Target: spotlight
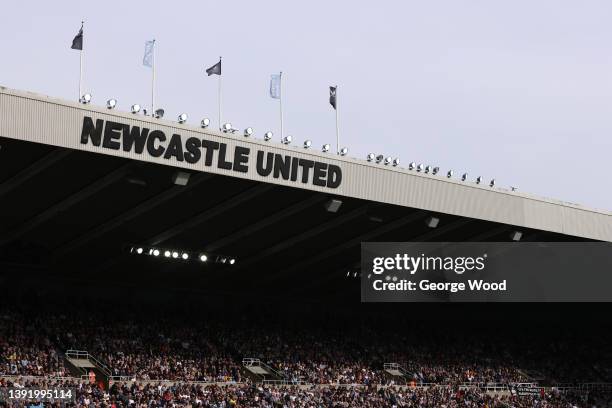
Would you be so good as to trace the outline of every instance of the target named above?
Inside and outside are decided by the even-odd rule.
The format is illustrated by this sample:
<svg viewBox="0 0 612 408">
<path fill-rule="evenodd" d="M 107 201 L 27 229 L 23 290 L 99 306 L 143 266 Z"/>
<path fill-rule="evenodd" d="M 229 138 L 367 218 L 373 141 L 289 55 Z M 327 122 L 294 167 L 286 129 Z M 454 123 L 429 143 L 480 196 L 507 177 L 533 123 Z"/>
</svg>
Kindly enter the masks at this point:
<svg viewBox="0 0 612 408">
<path fill-rule="evenodd" d="M 453 170 L 449 170 L 447 173 L 447 178 L 451 178 L 453 175 Z"/>
<path fill-rule="evenodd" d="M 172 253 L 172 258 L 176 259 L 177 258 L 179 257 L 179 253 L 175 251 L 173 252 Z"/>
<path fill-rule="evenodd" d="M 236 263 L 236 260 L 233 258 L 229 260 L 229 264 L 232 265 Z"/>
<path fill-rule="evenodd" d="M 367 156 L 367 161 L 370 162 L 374 161 L 375 159 L 375 155 L 373 153 L 369 153 Z"/>
<path fill-rule="evenodd" d="M 117 101 L 114 99 L 108 99 L 106 105 L 108 109 L 114 109 L 116 107 Z"/>
<path fill-rule="evenodd" d="M 187 114 L 183 113 L 178 116 L 178 122 L 181 124 L 185 123 L 187 120 Z"/>
<path fill-rule="evenodd" d="M 83 104 L 88 104 L 90 103 L 92 98 L 91 94 L 87 93 L 81 96 L 80 102 Z"/>
<path fill-rule="evenodd" d="M 207 255 L 205 254 L 200 254 L 199 258 L 201 262 L 206 262 L 208 259 Z"/>
<path fill-rule="evenodd" d="M 478 176 L 476 179 L 476 183 L 479 184 L 480 184 L 482 180 L 482 176 Z"/>
<path fill-rule="evenodd" d="M 153 255 L 157 257 L 158 256 L 160 255 L 160 251 L 158 249 L 154 249 L 153 251 Z"/>
<path fill-rule="evenodd" d="M 413 162 L 411 162 L 408 167 L 409 170 L 414 170 L 416 166 L 417 165 Z"/>
<path fill-rule="evenodd" d="M 269 131 L 264 134 L 264 140 L 267 141 L 271 140 L 273 136 L 273 133 L 270 131 Z"/>
<path fill-rule="evenodd" d="M 382 155 L 377 155 L 376 158 L 376 163 L 380 163 L 384 160 L 384 156 Z"/>
<path fill-rule="evenodd" d="M 347 147 L 343 147 L 342 149 L 341 147 L 339 154 L 342 156 L 346 156 L 348 152 L 348 148 Z"/>
<path fill-rule="evenodd" d="M 520 241 L 522 237 L 522 232 L 518 231 L 513 231 L 511 234 L 510 239 L 511 237 L 512 241 Z"/>
<path fill-rule="evenodd" d="M 282 142 L 284 144 L 289 145 L 292 141 L 292 136 L 290 135 L 283 137 Z"/>
<path fill-rule="evenodd" d="M 190 177 L 190 173 L 183 171 L 176 171 L 172 176 L 172 182 L 176 185 L 185 186 L 188 184 Z"/>
<path fill-rule="evenodd" d="M 322 152 L 326 153 L 327 151 L 328 153 L 331 148 L 330 144 L 324 144 L 322 147 Z"/>
<path fill-rule="evenodd" d="M 167 249 L 164 253 L 164 256 L 168 258 L 171 256 L 171 252 L 168 250 Z"/>
<path fill-rule="evenodd" d="M 159 119 L 163 118 L 165 112 L 164 109 L 160 109 L 162 108 L 155 110 L 153 117 Z"/>
<path fill-rule="evenodd" d="M 231 132 L 232 131 L 232 127 L 231 123 L 224 123 L 222 127 L 222 131 L 225 133 Z"/>
<path fill-rule="evenodd" d="M 430 228 L 435 228 L 438 226 L 440 219 L 432 216 L 433 217 L 429 217 L 426 221 L 427 226 Z"/>
<path fill-rule="evenodd" d="M 468 177 L 468 173 L 464 173 L 461 178 L 461 181 L 466 181 L 467 177 Z"/>
<path fill-rule="evenodd" d="M 331 213 L 337 213 L 342 204 L 342 201 L 337 199 L 332 199 L 325 203 L 325 207 L 327 211 Z"/>
<path fill-rule="evenodd" d="M 201 127 L 203 128 L 207 128 L 210 124 L 210 119 L 206 118 L 205 118 L 201 120 Z"/>
<path fill-rule="evenodd" d="M 305 149 L 309 149 L 312 145 L 312 142 L 310 140 L 306 140 L 305 142 L 304 140 L 303 146 Z"/>
<path fill-rule="evenodd" d="M 249 137 L 253 135 L 253 128 L 249 127 L 244 130 L 244 135 L 245 137 Z"/>
<path fill-rule="evenodd" d="M 139 112 L 140 112 L 141 108 L 140 105 L 136 104 L 135 104 L 131 106 L 131 113 L 136 114 Z"/>
<path fill-rule="evenodd" d="M 422 172 L 424 170 L 424 166 L 423 164 L 419 164 L 416 168 L 417 172 Z"/>
<path fill-rule="evenodd" d="M 425 168 L 425 172 L 426 174 L 430 173 L 431 169 L 431 166 L 429 165 L 428 164 Z"/>
<path fill-rule="evenodd" d="M 182 257 L 183 260 L 187 260 L 189 257 L 188 253 L 183 253 L 181 257 Z"/>
<path fill-rule="evenodd" d="M 399 158 L 395 158 L 393 161 L 393 166 L 398 166 L 400 164 L 400 160 Z"/>
<path fill-rule="evenodd" d="M 495 179 L 492 179 L 489 184 L 489 185 L 492 189 L 495 185 Z"/>
<path fill-rule="evenodd" d="M 386 157 L 384 161 L 384 164 L 387 165 L 391 164 L 392 162 L 392 158 L 390 157 Z"/>
<path fill-rule="evenodd" d="M 143 253 L 143 249 L 144 248 L 140 247 L 136 249 L 137 254 L 141 254 Z"/>
<path fill-rule="evenodd" d="M 439 172 L 439 167 L 434 167 L 432 171 L 432 174 L 435 175 Z"/>
</svg>

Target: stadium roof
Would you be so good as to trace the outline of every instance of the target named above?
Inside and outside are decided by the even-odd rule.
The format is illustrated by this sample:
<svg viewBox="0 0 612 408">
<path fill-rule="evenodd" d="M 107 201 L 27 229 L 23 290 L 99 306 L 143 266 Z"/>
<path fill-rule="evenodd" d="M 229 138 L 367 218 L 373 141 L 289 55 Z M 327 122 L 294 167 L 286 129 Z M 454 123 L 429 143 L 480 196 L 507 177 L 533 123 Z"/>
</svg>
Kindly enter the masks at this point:
<svg viewBox="0 0 612 408">
<path fill-rule="evenodd" d="M 103 275 L 120 264 L 159 267 L 161 260 L 141 259 L 124 250 L 131 245 L 144 245 L 225 256 L 239 260 L 231 269 L 246 276 L 251 270 L 270 271 L 269 278 L 292 280 L 315 268 L 322 278 L 333 279 L 359 267 L 361 241 L 508 241 L 512 231 L 520 231 L 524 240 L 539 241 L 612 240 L 612 214 L 507 190 L 381 164 L 294 146 L 243 137 L 242 132 L 222 133 L 186 124 L 56 99 L 0 87 L 0 261 L 6 265 L 52 266 L 75 271 L 84 267 Z M 185 186 L 173 182 L 179 170 L 191 175 Z M 342 201 L 336 213 L 327 210 L 331 200 Z M 426 222 L 432 216 L 440 220 L 436 228 L 431 228 Z M 165 264 L 170 269 L 179 267 L 169 261 Z"/>
</svg>

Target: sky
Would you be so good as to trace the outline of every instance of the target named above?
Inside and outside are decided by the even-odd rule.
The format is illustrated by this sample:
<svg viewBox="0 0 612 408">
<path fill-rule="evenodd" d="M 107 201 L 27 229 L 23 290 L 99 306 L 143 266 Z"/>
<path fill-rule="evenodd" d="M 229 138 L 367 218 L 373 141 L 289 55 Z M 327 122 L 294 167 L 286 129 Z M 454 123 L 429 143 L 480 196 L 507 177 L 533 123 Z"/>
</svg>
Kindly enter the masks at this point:
<svg viewBox="0 0 612 408">
<path fill-rule="evenodd" d="M 438 0 L 426 1 L 247 1 L 61 1 L 37 1 L 23 0 L 3 3 L 0 30 L 0 85 L 72 100 L 78 99 L 79 52 L 70 49 L 71 41 L 85 19 L 84 89 L 93 95 L 93 103 L 102 105 L 111 97 L 118 100 L 118 109 L 129 110 L 130 104 L 150 105 L 151 69 L 142 65 L 145 40 L 156 38 L 157 104 L 172 121 L 182 112 L 189 114 L 188 124 L 197 125 L 204 116 L 217 123 L 217 77 L 207 77 L 204 70 L 223 56 L 223 119 L 237 128 L 253 127 L 257 138 L 270 129 L 279 136 L 279 104 L 269 96 L 270 75 L 283 70 L 284 133 L 292 135 L 295 144 L 310 139 L 315 147 L 335 142 L 335 114 L 328 101 L 330 85 L 338 85 L 338 108 L 341 145 L 349 148 L 349 156 L 363 158 L 370 152 L 400 158 L 403 166 L 413 162 L 439 166 L 442 172 L 468 173 L 470 178 L 496 179 L 499 187 L 516 186 L 519 191 L 612 211 L 612 185 L 610 177 L 612 138 L 612 1 L 529 0 L 497 1 Z"/>
</svg>

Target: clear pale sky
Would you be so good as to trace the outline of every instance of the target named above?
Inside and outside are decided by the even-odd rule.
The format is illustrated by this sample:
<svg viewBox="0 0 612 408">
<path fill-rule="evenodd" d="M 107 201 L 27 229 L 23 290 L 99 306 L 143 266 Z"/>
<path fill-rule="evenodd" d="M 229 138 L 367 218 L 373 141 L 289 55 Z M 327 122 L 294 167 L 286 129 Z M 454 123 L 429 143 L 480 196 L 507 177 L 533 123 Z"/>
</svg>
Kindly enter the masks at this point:
<svg viewBox="0 0 612 408">
<path fill-rule="evenodd" d="M 79 52 L 70 49 L 72 39 L 85 19 L 85 89 L 93 95 L 94 104 L 103 104 L 110 96 L 119 100 L 119 109 L 128 110 L 131 104 L 150 105 L 150 69 L 142 66 L 145 40 L 157 39 L 158 106 L 165 108 L 168 119 L 174 120 L 179 113 L 186 112 L 192 125 L 207 115 L 217 124 L 217 77 L 206 77 L 204 69 L 223 57 L 224 118 L 240 129 L 251 125 L 259 138 L 268 129 L 278 134 L 278 102 L 268 96 L 270 74 L 283 70 L 286 81 L 284 90 L 285 130 L 298 143 L 310 138 L 316 146 L 335 142 L 334 112 L 328 102 L 328 85 L 337 84 L 342 145 L 347 145 L 351 156 L 363 158 L 369 151 L 399 157 L 404 165 L 414 161 L 469 173 L 471 177 L 496 178 L 499 186 L 517 186 L 519 190 L 612 211 L 611 153 L 612 137 L 612 1 L 521 0 L 507 1 L 266 1 L 21 1 L 3 3 L 0 30 L 0 85 L 76 100 L 78 92 Z"/>
</svg>

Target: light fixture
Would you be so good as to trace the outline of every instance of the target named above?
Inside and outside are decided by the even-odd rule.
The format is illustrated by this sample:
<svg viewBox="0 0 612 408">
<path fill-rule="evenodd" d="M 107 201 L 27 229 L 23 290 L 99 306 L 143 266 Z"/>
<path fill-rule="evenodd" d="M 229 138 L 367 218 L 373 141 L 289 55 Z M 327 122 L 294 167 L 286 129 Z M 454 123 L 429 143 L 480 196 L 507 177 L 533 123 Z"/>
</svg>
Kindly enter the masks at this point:
<svg viewBox="0 0 612 408">
<path fill-rule="evenodd" d="M 166 257 L 170 257 L 171 256 L 171 252 L 168 250 L 167 249 L 164 253 L 165 258 Z"/>
<path fill-rule="evenodd" d="M 230 259 L 229 260 L 229 264 L 232 265 L 236 263 L 236 259 L 232 258 Z"/>
<path fill-rule="evenodd" d="M 190 173 L 189 173 L 185 171 L 176 171 L 172 176 L 172 182 L 176 185 L 185 186 L 188 184 L 190 177 Z"/>
<path fill-rule="evenodd" d="M 322 147 L 322 152 L 327 153 L 325 152 L 329 152 L 331 148 L 330 144 L 324 144 Z"/>
<path fill-rule="evenodd" d="M 163 118 L 165 112 L 164 109 L 163 109 L 159 108 L 161 109 L 156 109 L 153 115 L 155 119 L 156 118 L 159 119 Z"/>
<path fill-rule="evenodd" d="M 409 170 L 414 170 L 416 166 L 417 165 L 413 162 L 411 162 L 408 167 Z"/>
<path fill-rule="evenodd" d="M 489 185 L 492 189 L 495 185 L 495 179 L 492 179 L 489 184 Z"/>
<path fill-rule="evenodd" d="M 111 109 L 111 110 L 115 108 L 117 103 L 118 102 L 114 99 L 109 99 L 106 104 L 107 108 L 107 109 Z"/>
<path fill-rule="evenodd" d="M 393 166 L 398 166 L 400 164 L 400 160 L 399 158 L 395 158 L 393 161 Z"/>
<path fill-rule="evenodd" d="M 160 255 L 160 251 L 158 249 L 154 249 L 152 253 L 153 255 L 157 257 L 158 256 Z"/>
<path fill-rule="evenodd" d="M 336 213 L 342 205 L 342 201 L 338 199 L 331 199 L 325 203 L 325 207 L 328 212 L 332 213 Z"/>
<path fill-rule="evenodd" d="M 188 253 L 183 253 L 181 256 L 183 260 L 185 260 L 189 259 L 189 257 Z"/>
<path fill-rule="evenodd" d="M 282 143 L 288 145 L 292 142 L 292 136 L 290 135 L 288 135 L 284 137 L 283 136 Z"/>
<path fill-rule="evenodd" d="M 202 119 L 200 124 L 202 128 L 207 128 L 210 124 L 210 120 L 209 118 L 206 118 Z"/>
<path fill-rule="evenodd" d="M 468 173 L 464 173 L 461 178 L 461 181 L 466 181 L 467 177 L 468 177 Z"/>
<path fill-rule="evenodd" d="M 438 226 L 440 219 L 432 216 L 432 217 L 427 218 L 426 223 L 429 228 L 435 228 Z"/>
<path fill-rule="evenodd" d="M 518 231 L 513 231 L 510 236 L 511 240 L 516 242 L 521 240 L 522 236 L 522 232 Z"/>
<path fill-rule="evenodd" d="M 273 132 L 269 131 L 264 134 L 264 140 L 267 141 L 271 140 L 273 136 Z"/>
<path fill-rule="evenodd" d="M 373 153 L 369 153 L 366 158 L 367 158 L 368 163 L 369 162 L 373 162 L 371 161 L 375 160 L 375 155 Z"/>
<path fill-rule="evenodd" d="M 173 251 L 172 254 L 172 258 L 176 259 L 177 258 L 179 257 L 179 253 L 177 251 Z"/>
<path fill-rule="evenodd" d="M 232 127 L 231 123 L 224 123 L 222 127 L 222 131 L 225 133 L 231 132 L 232 131 Z"/>
<path fill-rule="evenodd" d="M 422 164 L 418 164 L 418 166 L 416 168 L 417 172 L 422 172 L 424 168 L 424 165 Z"/>
<path fill-rule="evenodd" d="M 434 167 L 432 171 L 432 174 L 435 175 L 439 172 L 439 167 Z"/>
<path fill-rule="evenodd" d="M 178 116 L 178 123 L 182 124 L 186 122 L 188 117 L 186 113 L 183 113 Z"/>
<path fill-rule="evenodd" d="M 429 165 L 428 164 L 425 168 L 425 173 L 428 174 L 431 170 L 431 166 Z"/>
<path fill-rule="evenodd" d="M 451 178 L 453 175 L 453 170 L 449 170 L 447 173 L 447 178 Z"/>
<path fill-rule="evenodd" d="M 384 161 L 384 164 L 387 165 L 391 164 L 392 162 L 392 158 L 390 157 L 386 157 Z"/>
<path fill-rule="evenodd" d="M 476 179 L 476 184 L 480 184 L 482 180 L 482 176 L 478 176 Z"/>
<path fill-rule="evenodd" d="M 303 144 L 303 146 L 305 149 L 309 149 L 312 145 L 312 142 L 309 140 L 305 140 Z"/>
<path fill-rule="evenodd" d="M 136 104 L 135 104 L 131 106 L 131 113 L 135 114 L 139 113 L 141 109 L 140 105 Z"/>
<path fill-rule="evenodd" d="M 376 163 L 380 163 L 384 160 L 384 156 L 382 155 L 377 155 L 376 158 Z"/>
<path fill-rule="evenodd" d="M 249 137 L 253 135 L 253 128 L 249 127 L 244 130 L 244 135 L 245 137 Z"/>
<path fill-rule="evenodd" d="M 348 148 L 346 147 L 342 147 L 339 152 L 340 155 L 342 156 L 346 156 L 348 152 Z"/>
<path fill-rule="evenodd" d="M 83 104 L 88 104 L 90 103 L 92 98 L 91 94 L 87 93 L 83 95 L 82 94 L 80 101 Z"/>
<path fill-rule="evenodd" d="M 208 259 L 207 255 L 205 254 L 200 254 L 199 259 L 202 262 L 206 262 Z"/>
<path fill-rule="evenodd" d="M 143 253 L 143 249 L 142 247 L 138 247 L 136 250 L 137 255 L 138 254 L 142 254 Z"/>
</svg>

